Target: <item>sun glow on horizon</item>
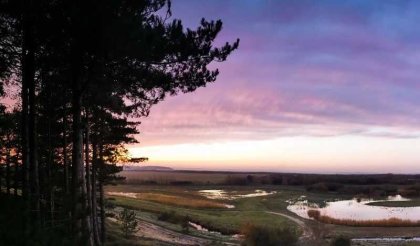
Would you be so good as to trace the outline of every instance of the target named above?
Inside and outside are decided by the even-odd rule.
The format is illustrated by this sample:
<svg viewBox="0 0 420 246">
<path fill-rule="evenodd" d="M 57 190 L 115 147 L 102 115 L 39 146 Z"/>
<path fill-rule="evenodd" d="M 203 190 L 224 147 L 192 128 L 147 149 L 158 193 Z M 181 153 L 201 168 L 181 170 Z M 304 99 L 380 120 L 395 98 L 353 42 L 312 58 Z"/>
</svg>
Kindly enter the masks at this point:
<svg viewBox="0 0 420 246">
<path fill-rule="evenodd" d="M 420 172 L 418 149 L 420 145 L 420 139 L 414 138 L 407 139 L 401 138 L 372 137 L 344 135 L 331 137 L 307 137 L 303 136 L 291 137 L 285 137 L 269 140 L 221 142 L 193 144 L 180 144 L 138 147 L 140 146 L 128 146 L 130 154 L 135 157 L 144 156 L 149 157 L 151 164 L 159 164 L 180 169 L 234 170 L 308 172 L 357 172 L 382 173 L 386 172 L 405 173 Z"/>
</svg>

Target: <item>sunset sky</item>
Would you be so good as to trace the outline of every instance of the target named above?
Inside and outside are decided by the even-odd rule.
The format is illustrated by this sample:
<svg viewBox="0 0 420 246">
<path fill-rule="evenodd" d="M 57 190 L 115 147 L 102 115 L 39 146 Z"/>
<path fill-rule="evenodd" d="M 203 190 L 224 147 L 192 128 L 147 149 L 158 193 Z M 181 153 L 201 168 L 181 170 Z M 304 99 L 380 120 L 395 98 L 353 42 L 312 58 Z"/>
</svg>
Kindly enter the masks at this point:
<svg viewBox="0 0 420 246">
<path fill-rule="evenodd" d="M 168 98 L 153 108 L 149 117 L 143 119 L 138 140 L 142 143 L 128 147 L 133 156 L 146 156 L 150 158 L 148 165 L 161 165 L 183 169 L 321 172 L 420 173 L 420 1 L 328 1 L 220 0 L 216 1 L 174 0 L 172 4 L 173 17 L 182 19 L 187 27 L 196 27 L 202 17 L 223 20 L 224 28 L 218 40 L 219 44 L 241 38 L 240 47 L 226 62 L 212 65 L 219 68 L 221 73 L 216 82 L 189 94 Z"/>
</svg>

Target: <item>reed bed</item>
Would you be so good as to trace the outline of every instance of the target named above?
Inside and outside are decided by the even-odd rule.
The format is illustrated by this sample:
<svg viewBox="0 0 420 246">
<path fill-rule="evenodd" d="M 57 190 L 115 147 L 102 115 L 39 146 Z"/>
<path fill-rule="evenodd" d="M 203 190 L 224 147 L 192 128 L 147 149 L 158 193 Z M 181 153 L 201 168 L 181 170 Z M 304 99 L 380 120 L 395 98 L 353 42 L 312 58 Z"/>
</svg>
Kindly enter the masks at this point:
<svg viewBox="0 0 420 246">
<path fill-rule="evenodd" d="M 371 227 L 420 227 L 420 221 L 405 220 L 397 218 L 392 218 L 380 220 L 363 220 L 341 219 L 334 218 L 325 215 L 321 215 L 320 211 L 316 210 L 308 210 L 307 214 L 311 218 L 323 223 L 330 224 L 350 226 Z"/>
<path fill-rule="evenodd" d="M 227 205 L 219 202 L 205 199 L 187 197 L 185 196 L 178 196 L 170 195 L 155 193 L 129 193 L 131 194 L 135 194 L 135 197 L 132 198 L 164 204 L 178 206 L 193 208 L 227 208 Z M 114 195 L 116 194 L 111 194 Z"/>
</svg>

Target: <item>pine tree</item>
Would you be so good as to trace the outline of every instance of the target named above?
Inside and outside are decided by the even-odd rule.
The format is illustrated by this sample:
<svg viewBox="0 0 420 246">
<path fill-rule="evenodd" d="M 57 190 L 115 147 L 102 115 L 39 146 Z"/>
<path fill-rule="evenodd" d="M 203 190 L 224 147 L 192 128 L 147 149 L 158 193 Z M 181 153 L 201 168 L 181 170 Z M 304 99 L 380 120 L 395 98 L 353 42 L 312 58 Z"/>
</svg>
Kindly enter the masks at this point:
<svg viewBox="0 0 420 246">
<path fill-rule="evenodd" d="M 221 21 L 202 21 L 196 30 L 185 29 L 180 20 L 171 20 L 171 3 L 167 0 L 122 1 L 118 0 L 104 1 L 63 1 L 6 0 L 0 2 L 0 95 L 4 95 L 3 84 L 21 85 L 19 108 L 10 119 L 13 121 L 11 134 L 5 134 L 7 127 L 2 127 L 2 145 L 4 169 L 2 173 L 6 190 L 11 191 L 13 175 L 15 195 L 20 188 L 24 203 L 24 238 L 47 238 L 50 244 L 55 244 L 54 233 L 47 233 L 48 226 L 54 225 L 56 232 L 64 233 L 66 237 L 58 236 L 63 244 L 68 238 L 72 245 L 102 245 L 105 241 L 105 215 L 103 186 L 122 178 L 117 175 L 121 168 L 116 164 L 127 157 L 124 145 L 135 142 L 139 122 L 129 122 L 130 117 L 146 117 L 152 107 L 170 95 L 191 92 L 216 80 L 219 70 L 208 70 L 207 66 L 213 61 L 222 62 L 238 47 L 238 41 L 215 48 L 214 41 L 222 27 Z"/>
<path fill-rule="evenodd" d="M 128 237 L 137 231 L 138 221 L 137 221 L 135 212 L 125 208 L 119 213 L 118 218 L 121 222 L 121 228 L 125 237 L 126 238 L 130 238 Z"/>
</svg>

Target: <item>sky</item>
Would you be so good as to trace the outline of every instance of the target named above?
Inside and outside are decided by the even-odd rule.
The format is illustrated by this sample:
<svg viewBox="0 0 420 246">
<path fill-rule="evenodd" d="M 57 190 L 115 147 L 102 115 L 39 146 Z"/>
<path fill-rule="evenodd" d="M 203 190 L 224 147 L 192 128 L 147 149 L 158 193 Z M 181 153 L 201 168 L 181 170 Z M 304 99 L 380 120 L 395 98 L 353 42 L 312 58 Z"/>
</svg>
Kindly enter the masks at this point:
<svg viewBox="0 0 420 246">
<path fill-rule="evenodd" d="M 172 4 L 173 17 L 181 19 L 186 27 L 196 28 L 201 18 L 222 20 L 224 26 L 215 44 L 220 44 L 240 38 L 240 47 L 223 63 L 210 64 L 212 68 L 219 68 L 220 74 L 217 81 L 192 93 L 171 97 L 153 107 L 149 117 L 142 119 L 141 132 L 137 137 L 140 143 L 128 146 L 131 155 L 149 157 L 149 165 L 162 165 L 180 169 L 336 173 L 420 173 L 420 27 L 420 1 L 392 1 L 344 0 L 328 1 L 222 0 L 203 1 L 189 0 L 174 0 Z"/>
</svg>

